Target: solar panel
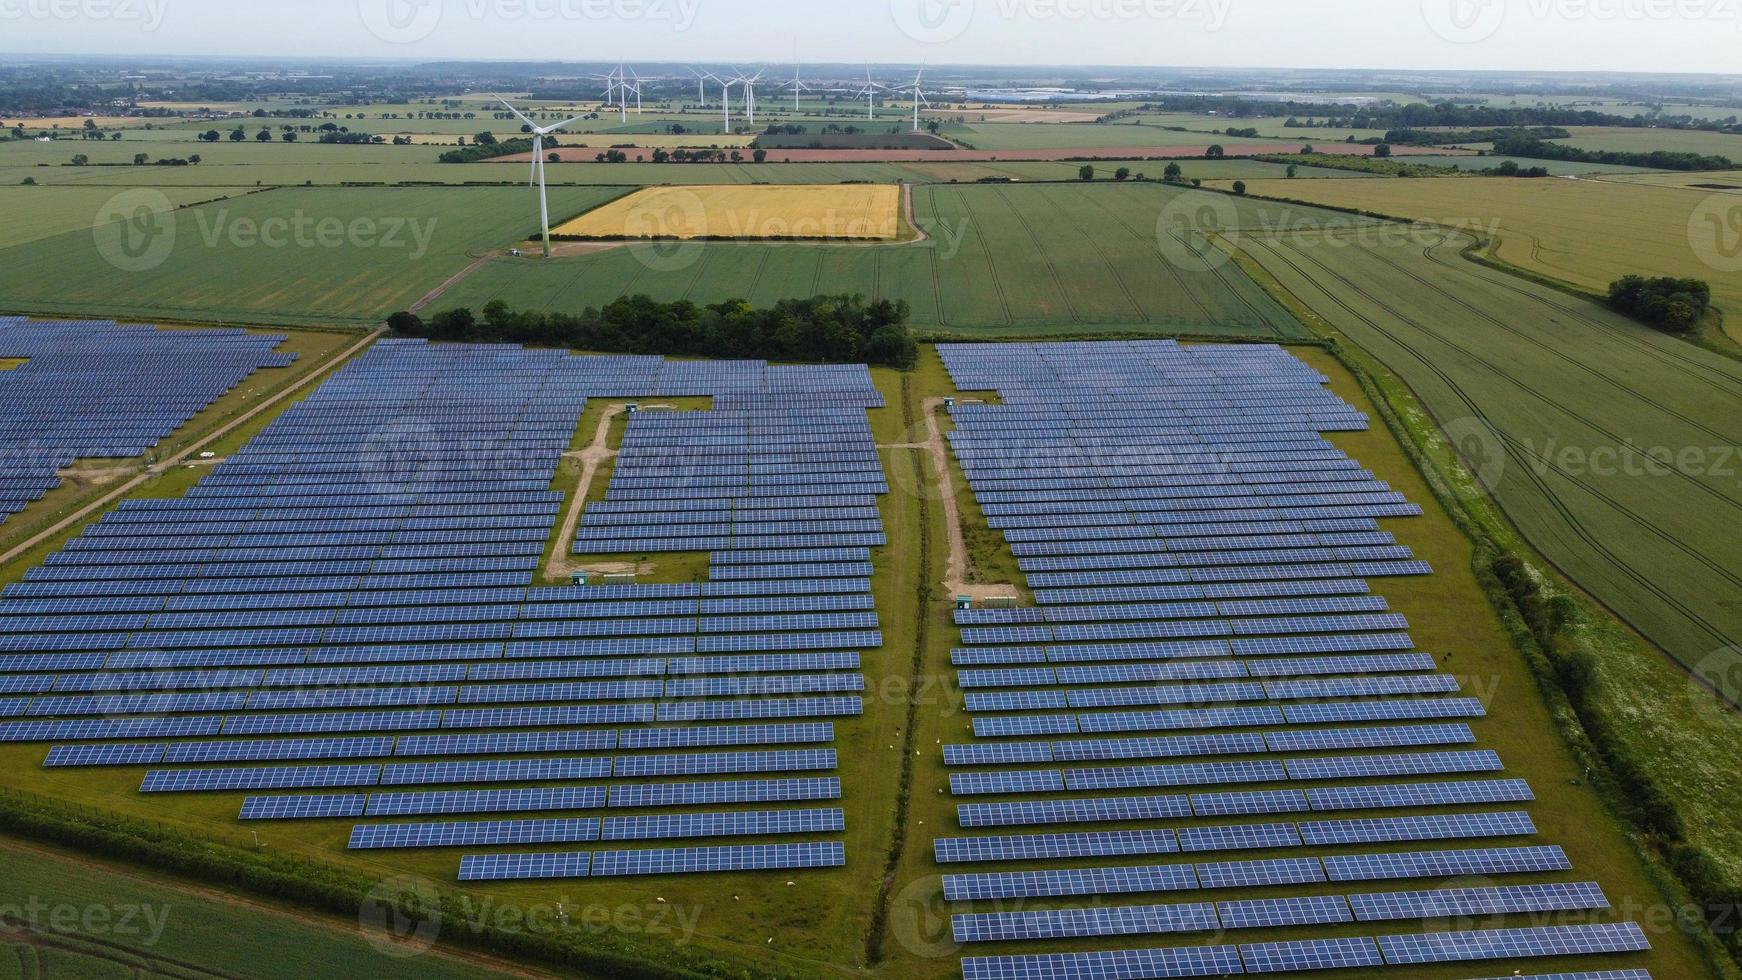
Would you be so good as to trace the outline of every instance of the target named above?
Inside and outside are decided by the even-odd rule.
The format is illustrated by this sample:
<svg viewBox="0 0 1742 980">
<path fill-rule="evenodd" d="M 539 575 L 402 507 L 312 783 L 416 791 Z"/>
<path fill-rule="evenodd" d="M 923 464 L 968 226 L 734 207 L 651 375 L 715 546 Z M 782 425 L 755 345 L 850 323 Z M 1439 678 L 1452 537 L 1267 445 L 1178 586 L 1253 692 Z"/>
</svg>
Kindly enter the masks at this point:
<svg viewBox="0 0 1742 980">
<path fill-rule="evenodd" d="M 1215 906 L 1205 903 L 965 914 L 952 916 L 952 933 L 956 943 L 1156 934 L 1183 932 L 1215 932 L 1218 928 Z"/>
<path fill-rule="evenodd" d="M 1202 888 L 1269 887 L 1279 885 L 1323 882 L 1327 878 L 1318 858 L 1286 858 L 1274 859 L 1207 863 L 1196 865 L 1197 876 Z"/>
<path fill-rule="evenodd" d="M 661 815 L 638 817 L 615 817 L 605 820 L 603 840 L 616 841 L 700 837 L 770 835 L 838 832 L 845 829 L 844 811 L 839 809 L 786 810 Z"/>
<path fill-rule="evenodd" d="M 1379 937 L 1379 943 L 1388 964 L 1400 965 L 1640 951 L 1649 950 L 1651 946 L 1638 925 L 1632 922 L 1490 930 Z"/>
<path fill-rule="evenodd" d="M 1137 798 L 1107 798 L 958 805 L 958 822 L 964 827 L 1012 826 L 1164 819 L 1193 816 L 1191 801 L 1186 796 L 1153 796 Z"/>
<path fill-rule="evenodd" d="M 1199 886 L 1191 864 L 1166 865 L 947 875 L 943 877 L 944 898 L 953 902 L 959 901 L 1119 894 L 1194 890 Z"/>
<path fill-rule="evenodd" d="M 1611 907 L 1600 887 L 1595 882 L 1580 882 L 1465 888 L 1445 888 L 1427 891 L 1350 895 L 1348 901 L 1359 921 L 1382 921 L 1467 916 L 1484 916 L 1511 913 L 1604 909 Z"/>
<path fill-rule="evenodd" d="M 1554 846 L 1335 856 L 1324 857 L 1324 870 L 1331 881 L 1366 881 L 1392 879 L 1432 878 L 1564 871 L 1571 870 L 1571 863 L 1560 847 Z"/>
<path fill-rule="evenodd" d="M 1523 836 L 1536 833 L 1536 827 L 1525 812 L 1505 812 L 1501 813 L 1460 814 L 1307 822 L 1298 825 L 1301 836 L 1307 845 L 1319 845 L 1485 837 Z"/>
<path fill-rule="evenodd" d="M 1234 946 L 1214 946 L 1091 952 L 963 958 L 962 962 L 963 980 L 1037 980 L 1041 978 L 1164 977 L 1221 976 L 1243 972 L 1239 949 Z"/>
<path fill-rule="evenodd" d="M 372 794 L 368 800 L 367 816 L 376 817 L 480 813 L 588 810 L 604 808 L 607 794 L 602 786 L 524 789 L 431 791 Z"/>
<path fill-rule="evenodd" d="M 939 838 L 933 841 L 935 859 L 940 863 L 949 863 L 1175 853 L 1180 849 L 1173 831 L 1152 829 L 973 838 Z"/>
<path fill-rule="evenodd" d="M 355 818 L 363 816 L 367 796 L 360 794 L 318 795 L 250 797 L 245 800 L 239 816 L 240 820 L 279 820 L 335 818 Z"/>
<path fill-rule="evenodd" d="M 1314 896 L 1310 897 L 1274 898 L 1217 902 L 1215 906 L 1222 927 L 1228 929 L 1267 928 L 1354 922 L 1349 902 L 1339 896 Z"/>
<path fill-rule="evenodd" d="M 1344 969 L 1379 966 L 1385 963 L 1374 940 L 1362 937 L 1292 941 L 1240 945 L 1240 954 L 1247 973 L 1289 972 L 1330 969 Z"/>
<path fill-rule="evenodd" d="M 596 818 L 545 820 L 361 825 L 354 827 L 347 847 L 354 850 L 497 845 L 518 845 L 598 840 L 599 822 Z"/>
<path fill-rule="evenodd" d="M 470 855 L 462 857 L 458 877 L 460 881 L 532 880 L 581 878 L 588 876 L 592 855 L 585 851 L 550 854 L 518 854 Z"/>
<path fill-rule="evenodd" d="M 751 845 L 627 851 L 595 852 L 592 873 L 594 877 L 677 874 L 831 867 L 845 866 L 846 861 L 844 845 L 839 842 Z"/>
</svg>

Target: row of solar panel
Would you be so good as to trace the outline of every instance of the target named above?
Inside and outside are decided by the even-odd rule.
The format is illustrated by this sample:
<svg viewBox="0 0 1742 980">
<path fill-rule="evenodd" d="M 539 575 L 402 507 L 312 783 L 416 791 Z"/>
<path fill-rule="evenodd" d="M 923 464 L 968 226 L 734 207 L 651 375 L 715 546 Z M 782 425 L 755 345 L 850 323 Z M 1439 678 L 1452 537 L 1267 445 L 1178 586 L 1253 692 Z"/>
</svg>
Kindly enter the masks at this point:
<svg viewBox="0 0 1742 980">
<path fill-rule="evenodd" d="M 835 800 L 841 797 L 840 779 L 833 777 L 807 777 L 803 778 L 604 786 L 547 787 L 510 789 L 430 790 L 388 793 L 246 797 L 240 812 L 241 820 L 287 820 L 593 810 L 607 808 L 648 808 Z"/>
<path fill-rule="evenodd" d="M 1652 948 L 1637 923 L 1622 923 L 1540 927 L 1280 942 L 1220 946 L 967 958 L 963 960 L 963 980 L 1096 980 L 1120 977 L 1164 978 L 1464 962 L 1643 951 Z"/>
<path fill-rule="evenodd" d="M 796 809 L 792 810 L 742 811 L 606 818 L 567 818 L 501 821 L 375 824 L 354 826 L 348 846 L 351 850 L 535 844 L 744 836 L 768 836 L 841 832 L 846 828 L 842 809 Z"/>
<path fill-rule="evenodd" d="M 467 856 L 461 859 L 460 881 L 522 880 L 734 872 L 782 869 L 838 867 L 846 865 L 844 845 L 839 842 L 805 844 L 737 845 L 724 847 L 594 852 L 566 852 L 551 854 L 518 854 Z"/>
</svg>

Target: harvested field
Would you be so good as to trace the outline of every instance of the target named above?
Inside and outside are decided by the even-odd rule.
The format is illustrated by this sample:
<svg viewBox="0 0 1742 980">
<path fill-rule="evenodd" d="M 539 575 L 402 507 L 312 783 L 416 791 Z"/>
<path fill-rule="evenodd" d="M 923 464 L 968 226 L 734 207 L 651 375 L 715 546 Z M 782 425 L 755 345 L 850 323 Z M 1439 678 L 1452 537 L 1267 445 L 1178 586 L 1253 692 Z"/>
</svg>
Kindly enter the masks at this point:
<svg viewBox="0 0 1742 980">
<path fill-rule="evenodd" d="M 899 236 L 900 187 L 888 184 L 761 187 L 725 186 L 668 187 L 643 189 L 553 228 L 553 236 L 568 239 L 660 238 L 665 239 L 825 239 L 890 240 Z"/>
</svg>

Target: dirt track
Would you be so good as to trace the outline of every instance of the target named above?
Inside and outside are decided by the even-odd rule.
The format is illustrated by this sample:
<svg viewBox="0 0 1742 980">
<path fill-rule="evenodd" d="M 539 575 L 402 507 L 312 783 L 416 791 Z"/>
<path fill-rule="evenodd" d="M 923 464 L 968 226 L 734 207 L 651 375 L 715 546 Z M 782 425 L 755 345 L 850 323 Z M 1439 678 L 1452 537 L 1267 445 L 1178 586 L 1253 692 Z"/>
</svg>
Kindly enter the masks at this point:
<svg viewBox="0 0 1742 980">
<path fill-rule="evenodd" d="M 559 534 L 557 545 L 546 565 L 546 574 L 551 580 L 566 579 L 577 569 L 570 552 L 587 499 L 591 484 L 601 464 L 617 454 L 608 448 L 609 428 L 615 419 L 627 410 L 627 404 L 612 404 L 607 406 L 590 444 L 579 452 L 567 454 L 566 458 L 579 460 L 582 466 L 582 472 L 572 501 Z"/>
<path fill-rule="evenodd" d="M 923 448 L 931 458 L 946 522 L 949 551 L 944 583 L 951 596 L 970 595 L 977 599 L 997 597 L 1017 597 L 1018 591 L 1013 584 L 977 584 L 968 582 L 968 553 L 962 529 L 961 517 L 949 464 L 949 451 L 935 412 L 944 405 L 944 398 L 934 397 L 922 402 L 928 437 L 926 443 L 905 447 L 885 447 L 890 448 Z"/>
</svg>

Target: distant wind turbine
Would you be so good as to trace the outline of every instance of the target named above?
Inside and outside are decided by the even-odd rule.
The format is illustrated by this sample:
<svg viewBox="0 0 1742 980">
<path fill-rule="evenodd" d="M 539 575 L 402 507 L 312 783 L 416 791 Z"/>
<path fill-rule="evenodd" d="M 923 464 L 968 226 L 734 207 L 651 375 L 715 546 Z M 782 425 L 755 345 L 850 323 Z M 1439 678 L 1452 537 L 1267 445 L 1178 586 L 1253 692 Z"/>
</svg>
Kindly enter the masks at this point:
<svg viewBox="0 0 1742 980">
<path fill-rule="evenodd" d="M 916 75 L 912 89 L 912 96 L 914 101 L 913 112 L 913 131 L 917 133 L 921 132 L 921 107 L 930 105 L 923 95 L 921 84 L 924 68 L 922 67 Z"/>
<path fill-rule="evenodd" d="M 754 85 L 763 76 L 764 72 L 759 72 L 754 76 L 740 79 L 745 88 L 746 112 L 749 125 L 753 128 L 755 124 L 755 112 L 756 106 Z"/>
<path fill-rule="evenodd" d="M 871 69 L 867 66 L 866 73 L 866 86 L 858 92 L 858 96 L 867 98 L 868 105 L 867 110 L 867 119 L 875 122 L 875 112 L 877 92 L 887 87 L 873 81 L 871 73 Z"/>
<path fill-rule="evenodd" d="M 795 73 L 792 81 L 781 87 L 792 90 L 794 103 L 794 115 L 799 114 L 801 110 L 800 101 L 801 93 L 812 89 L 800 78 L 801 66 L 795 65 Z"/>
<path fill-rule="evenodd" d="M 545 259 L 551 255 L 549 213 L 545 174 L 544 137 L 582 118 L 578 116 L 552 126 L 540 127 L 534 124 L 531 119 L 505 100 L 497 97 L 498 101 L 530 128 L 533 135 L 533 155 L 530 184 L 536 184 L 539 192 L 543 252 Z"/>
</svg>

